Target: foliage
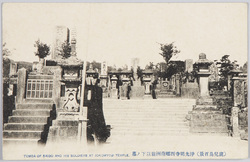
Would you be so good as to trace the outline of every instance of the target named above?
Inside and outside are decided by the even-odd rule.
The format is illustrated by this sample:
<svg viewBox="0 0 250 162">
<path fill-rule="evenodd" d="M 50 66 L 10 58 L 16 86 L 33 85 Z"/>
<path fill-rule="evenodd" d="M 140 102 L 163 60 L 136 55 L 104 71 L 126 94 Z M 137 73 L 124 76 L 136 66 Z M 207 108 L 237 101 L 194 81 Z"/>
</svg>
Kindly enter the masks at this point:
<svg viewBox="0 0 250 162">
<path fill-rule="evenodd" d="M 180 74 L 184 72 L 185 68 L 185 63 L 182 61 L 169 61 L 168 65 L 167 63 L 159 63 L 153 67 L 156 67 L 153 70 L 154 75 L 158 77 L 165 78 L 166 78 L 170 79 L 172 75 L 179 73 L 180 73 Z"/>
<path fill-rule="evenodd" d="M 70 43 L 66 40 L 66 41 L 62 43 L 61 48 L 59 51 L 59 55 L 60 55 L 64 58 L 69 58 L 71 55 L 71 47 Z"/>
<path fill-rule="evenodd" d="M 147 64 L 145 68 L 146 69 L 148 69 L 153 70 L 155 66 L 153 63 L 154 62 L 149 62 L 148 66 Z"/>
<path fill-rule="evenodd" d="M 35 55 L 39 57 L 40 58 L 44 58 L 49 55 L 50 55 L 50 48 L 47 44 L 43 43 L 38 39 L 39 40 L 35 41 L 34 47 L 38 48 L 37 49 L 37 52 L 36 50 Z"/>
<path fill-rule="evenodd" d="M 248 62 L 246 62 L 243 66 L 242 68 L 241 66 L 241 69 L 243 73 L 247 73 L 248 69 Z"/>
<path fill-rule="evenodd" d="M 5 56 L 10 56 L 10 50 L 6 47 L 6 43 L 3 43 L 2 48 L 2 55 Z"/>
<path fill-rule="evenodd" d="M 221 64 L 220 71 L 220 75 L 219 73 L 220 79 L 220 86 L 222 87 L 227 86 L 228 82 L 228 75 L 229 71 L 233 70 L 235 66 L 235 62 L 231 62 L 229 58 L 230 55 L 224 55 L 220 60 L 220 62 L 216 64 Z"/>
<path fill-rule="evenodd" d="M 90 64 L 92 64 L 93 69 L 98 69 L 98 71 L 101 71 L 101 63 L 100 62 L 96 62 L 95 60 L 91 62 L 87 62 L 87 71 L 89 68 Z"/>
<path fill-rule="evenodd" d="M 180 51 L 179 49 L 178 51 L 176 46 L 174 46 L 174 42 L 173 42 L 169 44 L 168 43 L 164 44 L 160 44 L 161 46 L 161 48 L 160 48 L 162 52 L 158 54 L 160 54 L 162 57 L 163 55 L 163 57 L 167 64 L 168 64 L 170 60 L 172 57 L 173 56 L 181 52 Z"/>
</svg>

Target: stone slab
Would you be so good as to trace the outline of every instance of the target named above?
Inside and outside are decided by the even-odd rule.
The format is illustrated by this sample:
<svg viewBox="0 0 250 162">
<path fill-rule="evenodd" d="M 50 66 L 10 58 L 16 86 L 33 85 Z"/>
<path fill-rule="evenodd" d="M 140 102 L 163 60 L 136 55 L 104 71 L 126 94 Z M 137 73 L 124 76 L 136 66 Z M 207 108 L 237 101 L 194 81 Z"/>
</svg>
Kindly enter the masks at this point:
<svg viewBox="0 0 250 162">
<path fill-rule="evenodd" d="M 220 112 L 218 111 L 192 111 L 190 114 L 190 132 L 193 133 L 225 133 L 229 132 L 228 130 L 226 116 Z"/>
</svg>

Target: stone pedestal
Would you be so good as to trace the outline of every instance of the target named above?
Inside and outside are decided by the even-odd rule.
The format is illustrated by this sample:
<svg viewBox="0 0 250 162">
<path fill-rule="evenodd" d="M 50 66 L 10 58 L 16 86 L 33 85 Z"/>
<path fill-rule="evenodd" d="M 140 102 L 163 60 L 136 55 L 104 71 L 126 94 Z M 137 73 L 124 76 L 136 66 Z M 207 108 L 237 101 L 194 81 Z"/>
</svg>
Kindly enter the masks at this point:
<svg viewBox="0 0 250 162">
<path fill-rule="evenodd" d="M 79 141 L 79 131 L 84 130 L 85 130 L 86 134 L 87 126 L 87 120 L 85 119 L 81 125 L 80 124 L 80 120 L 82 121 L 81 116 L 79 112 L 73 112 L 65 111 L 63 112 L 59 112 L 58 111 L 56 120 L 53 120 L 52 125 L 49 130 L 48 139 L 47 143 L 68 143 L 77 144 Z M 85 109 L 87 108 L 85 107 L 84 107 Z M 86 113 L 85 116 L 86 117 Z"/>
</svg>

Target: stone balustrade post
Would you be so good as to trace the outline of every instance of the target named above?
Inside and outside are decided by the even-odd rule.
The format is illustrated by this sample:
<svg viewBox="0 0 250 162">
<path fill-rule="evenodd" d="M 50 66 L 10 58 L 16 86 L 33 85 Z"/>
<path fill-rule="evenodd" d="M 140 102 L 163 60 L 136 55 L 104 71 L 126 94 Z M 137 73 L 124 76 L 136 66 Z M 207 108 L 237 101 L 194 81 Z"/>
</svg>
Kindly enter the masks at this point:
<svg viewBox="0 0 250 162">
<path fill-rule="evenodd" d="M 238 117 L 239 107 L 232 107 L 231 114 L 231 119 L 232 131 L 233 131 L 232 133 L 233 137 L 239 137 L 239 124 L 238 119 L 239 115 Z"/>
<path fill-rule="evenodd" d="M 16 103 L 22 103 L 24 101 L 25 97 L 26 88 L 27 74 L 27 70 L 24 68 L 22 68 L 18 70 L 18 74 L 17 87 Z"/>
</svg>

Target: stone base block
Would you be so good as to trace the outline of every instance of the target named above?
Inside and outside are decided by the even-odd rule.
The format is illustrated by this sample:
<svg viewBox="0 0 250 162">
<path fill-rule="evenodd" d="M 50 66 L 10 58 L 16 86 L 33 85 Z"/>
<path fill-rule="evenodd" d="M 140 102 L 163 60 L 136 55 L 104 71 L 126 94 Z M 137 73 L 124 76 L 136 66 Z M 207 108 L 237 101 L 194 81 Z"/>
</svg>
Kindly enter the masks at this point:
<svg viewBox="0 0 250 162">
<path fill-rule="evenodd" d="M 215 105 L 195 105 L 193 109 L 196 110 L 200 110 L 209 111 L 213 111 L 214 109 L 214 111 L 218 110 L 217 106 Z"/>
<path fill-rule="evenodd" d="M 118 90 L 116 89 L 111 89 L 111 98 L 113 99 L 117 99 L 118 97 Z"/>
<path fill-rule="evenodd" d="M 213 105 L 214 104 L 213 99 L 209 96 L 201 96 L 196 100 L 196 104 L 199 105 Z"/>
<path fill-rule="evenodd" d="M 227 125 L 226 116 L 219 111 L 193 111 L 189 113 L 190 117 L 190 132 L 193 133 L 228 133 L 228 129 Z"/>
<path fill-rule="evenodd" d="M 47 143 L 52 143 L 57 142 L 55 143 L 62 142 L 69 142 L 76 143 L 78 138 L 78 121 L 70 120 L 55 120 L 49 130 L 48 139 Z"/>
</svg>

